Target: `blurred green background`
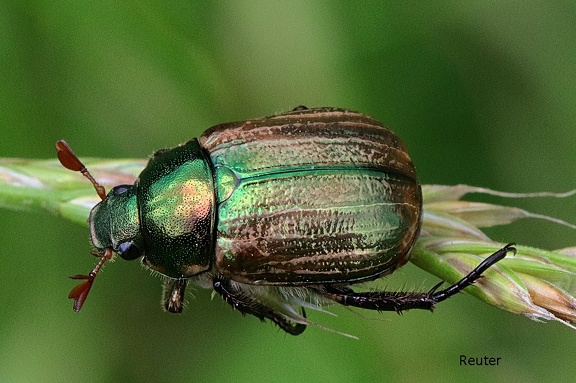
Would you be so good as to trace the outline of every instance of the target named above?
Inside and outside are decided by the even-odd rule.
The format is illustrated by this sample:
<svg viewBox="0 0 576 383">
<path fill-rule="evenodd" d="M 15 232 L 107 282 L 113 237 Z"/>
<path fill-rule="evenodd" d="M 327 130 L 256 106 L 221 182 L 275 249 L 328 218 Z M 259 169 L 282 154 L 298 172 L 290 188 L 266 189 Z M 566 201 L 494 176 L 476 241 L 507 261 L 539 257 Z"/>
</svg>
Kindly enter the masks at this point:
<svg viewBox="0 0 576 383">
<path fill-rule="evenodd" d="M 278 113 L 298 105 L 346 107 L 368 113 L 394 129 L 407 143 L 423 183 L 469 184 L 513 192 L 562 191 L 576 188 L 576 5 L 573 1 L 475 2 L 395 2 L 365 1 L 361 6 L 345 1 L 139 2 L 30 0 L 23 4 L 0 1 L 0 157 L 54 158 L 54 140 L 65 138 L 81 157 L 142 157 L 189 139 L 213 124 Z M 401 316 L 332 308 L 339 318 L 312 312 L 310 320 L 361 337 L 353 340 L 312 327 L 299 337 L 286 336 L 271 325 L 236 313 L 206 290 L 197 289 L 184 315 L 164 314 L 159 306 L 160 280 L 134 263 L 120 261 L 106 267 L 82 312 L 76 315 L 66 296 L 75 283 L 67 275 L 87 272 L 93 266 L 87 229 L 49 215 L 0 211 L 0 379 L 5 382 L 142 382 L 146 381 L 253 382 L 491 381 L 572 381 L 575 375 L 576 332 L 557 323 L 542 324 L 492 308 L 463 294 L 439 305 L 435 313 L 410 311 Z M 548 223 L 530 221 L 490 230 L 493 239 L 553 249 L 576 244 L 575 231 Z M 519 206 L 576 223 L 575 197 L 563 200 L 542 199 L 512 202 Z M 409 265 L 377 285 L 384 287 L 428 288 L 438 281 Z M 501 357 L 499 367 L 459 367 L 459 355 Z"/>
</svg>

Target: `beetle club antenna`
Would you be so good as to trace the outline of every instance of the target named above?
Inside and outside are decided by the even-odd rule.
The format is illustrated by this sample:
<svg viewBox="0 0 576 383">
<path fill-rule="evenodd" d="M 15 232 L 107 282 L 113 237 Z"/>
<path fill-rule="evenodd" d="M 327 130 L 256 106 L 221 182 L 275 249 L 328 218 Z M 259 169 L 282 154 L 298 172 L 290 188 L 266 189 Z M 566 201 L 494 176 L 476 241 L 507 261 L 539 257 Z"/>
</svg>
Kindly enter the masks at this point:
<svg viewBox="0 0 576 383">
<path fill-rule="evenodd" d="M 73 311 L 79 312 L 82 307 L 92 286 L 94 279 L 106 261 L 112 258 L 113 254 L 113 250 L 110 246 L 92 254 L 100 258 L 98 263 L 88 275 L 76 275 L 70 276 L 71 279 L 84 280 L 83 282 L 72 289 L 67 298 L 74 300 Z M 56 142 L 57 155 L 60 162 L 67 169 L 80 172 L 84 176 L 92 183 L 98 195 L 102 200 L 106 200 L 106 195 L 105 188 L 96 181 L 84 165 L 64 140 L 60 140 Z"/>
<path fill-rule="evenodd" d="M 73 275 L 68 278 L 79 280 L 85 280 L 85 281 L 73 288 L 67 297 L 74 300 L 73 310 L 76 312 L 80 311 L 92 286 L 94 280 L 96 276 L 106 261 L 112 258 L 113 254 L 112 248 L 108 247 L 102 251 L 93 254 L 101 258 L 98 263 L 88 275 Z"/>
<path fill-rule="evenodd" d="M 81 172 L 93 185 L 97 193 L 102 200 L 106 200 L 106 193 L 104 187 L 97 182 L 90 173 L 85 166 L 79 159 L 67 143 L 63 139 L 56 142 L 57 155 L 60 162 L 63 166 L 70 170 L 75 171 Z"/>
</svg>

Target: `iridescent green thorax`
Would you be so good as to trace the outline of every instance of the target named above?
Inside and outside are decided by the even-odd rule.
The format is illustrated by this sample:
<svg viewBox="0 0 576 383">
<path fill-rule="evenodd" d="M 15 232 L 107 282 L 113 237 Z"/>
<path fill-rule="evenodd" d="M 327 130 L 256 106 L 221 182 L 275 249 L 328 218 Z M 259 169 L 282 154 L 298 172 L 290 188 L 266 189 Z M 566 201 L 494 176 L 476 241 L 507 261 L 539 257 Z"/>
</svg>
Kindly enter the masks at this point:
<svg viewBox="0 0 576 383">
<path fill-rule="evenodd" d="M 190 277 L 210 268 L 213 251 L 213 227 L 215 220 L 215 206 L 214 187 L 210 165 L 197 140 L 193 139 L 185 144 L 169 150 L 159 151 L 153 156 L 135 184 L 137 189 L 144 254 L 144 263 L 165 275 L 175 278 Z"/>
</svg>

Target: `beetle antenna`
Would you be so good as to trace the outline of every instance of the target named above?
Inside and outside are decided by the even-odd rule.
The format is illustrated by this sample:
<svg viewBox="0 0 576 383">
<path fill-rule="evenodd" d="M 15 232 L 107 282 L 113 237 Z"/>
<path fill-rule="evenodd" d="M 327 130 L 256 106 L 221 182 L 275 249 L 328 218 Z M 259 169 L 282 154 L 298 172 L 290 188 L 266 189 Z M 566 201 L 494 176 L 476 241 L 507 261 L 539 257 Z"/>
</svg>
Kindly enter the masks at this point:
<svg viewBox="0 0 576 383">
<path fill-rule="evenodd" d="M 75 171 L 81 172 L 93 185 L 97 193 L 102 200 L 106 200 L 106 195 L 105 188 L 96 181 L 90 173 L 85 166 L 79 159 L 67 143 L 63 139 L 56 142 L 57 155 L 60 162 L 63 166 L 70 170 Z"/>
<path fill-rule="evenodd" d="M 95 278 L 105 262 L 113 257 L 113 251 L 110 246 L 101 251 L 92 254 L 101 258 L 99 262 L 88 275 L 76 275 L 70 276 L 71 279 L 84 280 L 83 282 L 72 289 L 67 297 L 74 300 L 73 308 L 76 313 L 81 309 L 93 284 Z M 57 155 L 60 162 L 67 169 L 80 172 L 84 176 L 92 183 L 98 195 L 102 200 L 106 200 L 106 195 L 105 188 L 97 182 L 67 143 L 63 140 L 58 140 L 56 144 Z"/>
<path fill-rule="evenodd" d="M 113 251 L 111 247 L 107 247 L 97 255 L 100 256 L 100 260 L 98 263 L 88 275 L 76 275 L 70 276 L 71 279 L 84 280 L 83 282 L 72 289 L 68 296 L 69 299 L 73 299 L 74 301 L 73 309 L 76 312 L 80 311 L 84 303 L 91 288 L 95 278 L 101 269 L 105 262 L 112 258 L 113 254 Z"/>
</svg>

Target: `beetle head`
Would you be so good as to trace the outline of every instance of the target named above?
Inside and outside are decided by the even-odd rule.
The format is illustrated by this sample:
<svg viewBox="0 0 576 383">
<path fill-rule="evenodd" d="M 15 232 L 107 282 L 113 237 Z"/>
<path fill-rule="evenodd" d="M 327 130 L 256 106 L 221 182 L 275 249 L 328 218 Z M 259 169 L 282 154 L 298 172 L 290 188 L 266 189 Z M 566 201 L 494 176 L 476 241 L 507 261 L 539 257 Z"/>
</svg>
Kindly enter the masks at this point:
<svg viewBox="0 0 576 383">
<path fill-rule="evenodd" d="M 113 257 L 114 252 L 118 253 L 122 258 L 129 260 L 135 259 L 141 256 L 141 242 L 138 229 L 138 217 L 135 194 L 133 185 L 121 185 L 113 188 L 107 196 L 104 187 L 96 181 L 65 141 L 61 140 L 56 143 L 58 158 L 62 165 L 68 169 L 82 173 L 91 182 L 102 201 L 93 208 L 90 215 L 90 227 L 93 245 L 99 250 L 91 253 L 101 259 L 88 275 L 74 275 L 69 278 L 85 281 L 73 288 L 68 297 L 74 300 L 74 311 L 79 311 L 82 307 L 92 286 L 93 281 L 105 262 Z"/>
<path fill-rule="evenodd" d="M 91 237 L 93 245 L 99 249 L 111 248 L 125 260 L 133 260 L 142 256 L 142 242 L 139 227 L 138 209 L 134 185 L 120 185 L 115 187 L 108 193 L 107 197 L 93 208 L 90 214 L 89 221 Z"/>
</svg>

